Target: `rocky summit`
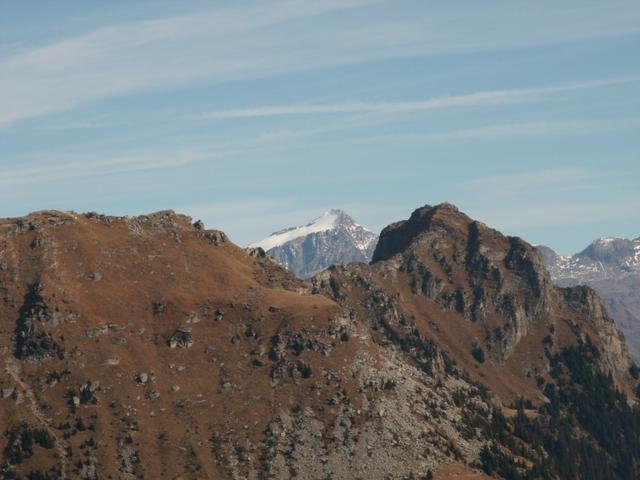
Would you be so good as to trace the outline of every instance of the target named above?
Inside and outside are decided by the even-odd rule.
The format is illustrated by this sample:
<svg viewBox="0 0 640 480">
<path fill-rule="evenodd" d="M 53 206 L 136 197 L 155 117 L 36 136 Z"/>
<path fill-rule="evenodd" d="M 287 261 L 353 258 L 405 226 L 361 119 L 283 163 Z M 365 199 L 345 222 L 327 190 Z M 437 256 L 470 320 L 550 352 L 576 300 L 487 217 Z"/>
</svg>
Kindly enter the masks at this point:
<svg viewBox="0 0 640 480">
<path fill-rule="evenodd" d="M 336 263 L 369 262 L 374 250 L 378 236 L 355 222 L 352 218 L 343 211 L 338 209 L 332 209 L 304 226 L 288 228 L 279 231 L 260 241 L 249 246 L 253 248 L 262 247 L 269 256 L 301 278 L 307 278 L 320 271 Z"/>
<path fill-rule="evenodd" d="M 594 291 L 587 287 L 555 287 L 537 250 L 519 238 L 507 237 L 445 204 L 418 208 L 409 219 L 384 228 L 370 264 L 335 265 L 304 282 L 256 249 L 240 250 L 222 233 L 169 210 L 135 218 L 50 211 L 0 221 L 0 474 L 3 478 L 158 479 L 426 479 L 479 478 L 528 479 L 582 478 L 586 479 L 637 478 L 640 471 L 640 413 L 636 406 L 639 371 L 631 362 L 621 336 Z"/>
<path fill-rule="evenodd" d="M 538 246 L 554 281 L 561 286 L 588 285 L 594 288 L 601 297 L 608 311 L 624 334 L 632 356 L 636 361 L 640 363 L 640 237 L 633 240 L 613 237 L 604 237 L 594 241 L 582 251 L 572 256 L 562 256 L 546 246 Z"/>
</svg>

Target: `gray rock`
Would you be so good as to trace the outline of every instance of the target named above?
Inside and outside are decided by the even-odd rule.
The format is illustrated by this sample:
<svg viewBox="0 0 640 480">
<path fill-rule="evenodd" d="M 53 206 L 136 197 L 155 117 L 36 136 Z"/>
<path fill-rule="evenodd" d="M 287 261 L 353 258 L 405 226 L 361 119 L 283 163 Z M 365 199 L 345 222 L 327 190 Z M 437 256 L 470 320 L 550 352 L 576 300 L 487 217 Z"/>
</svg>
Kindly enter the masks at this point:
<svg viewBox="0 0 640 480">
<path fill-rule="evenodd" d="M 168 338 L 168 344 L 170 348 L 190 348 L 193 346 L 194 342 L 190 328 L 184 326 L 179 328 Z"/>
</svg>

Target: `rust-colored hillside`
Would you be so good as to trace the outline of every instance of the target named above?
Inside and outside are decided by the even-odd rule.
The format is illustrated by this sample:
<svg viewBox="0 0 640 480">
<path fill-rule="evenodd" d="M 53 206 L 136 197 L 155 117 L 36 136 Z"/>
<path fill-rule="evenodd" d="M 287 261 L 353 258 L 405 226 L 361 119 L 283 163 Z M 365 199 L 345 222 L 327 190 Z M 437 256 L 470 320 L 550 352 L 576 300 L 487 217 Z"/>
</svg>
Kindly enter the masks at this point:
<svg viewBox="0 0 640 480">
<path fill-rule="evenodd" d="M 563 352 L 584 348 L 594 374 L 614 380 L 605 388 L 631 393 L 635 383 L 624 344 L 591 290 L 553 288 L 537 252 L 522 240 L 505 237 L 446 205 L 418 209 L 409 220 L 384 229 L 372 264 L 332 268 L 304 284 L 273 263 L 259 250 L 244 251 L 228 241 L 224 234 L 170 211 L 132 218 L 50 211 L 0 221 L 0 419 L 1 474 L 6 478 L 151 478 L 293 478 L 316 479 L 451 478 L 455 471 L 474 479 L 481 467 L 494 478 L 507 477 L 503 465 L 511 461 L 522 474 L 548 462 L 551 451 L 540 450 L 513 427 L 523 407 L 513 403 L 522 396 L 530 401 L 527 419 L 551 418 L 556 391 L 581 386 Z M 518 410 L 512 421 L 501 413 L 508 404 Z M 587 438 L 590 430 L 577 424 L 574 430 Z"/>
</svg>

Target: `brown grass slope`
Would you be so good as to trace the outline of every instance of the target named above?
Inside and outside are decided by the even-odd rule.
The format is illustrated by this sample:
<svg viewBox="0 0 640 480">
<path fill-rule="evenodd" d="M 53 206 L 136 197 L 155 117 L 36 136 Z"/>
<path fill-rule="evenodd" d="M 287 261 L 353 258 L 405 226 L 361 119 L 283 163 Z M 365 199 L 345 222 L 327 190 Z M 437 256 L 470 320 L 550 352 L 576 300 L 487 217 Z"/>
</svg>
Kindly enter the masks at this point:
<svg viewBox="0 0 640 480">
<path fill-rule="evenodd" d="M 214 438 L 232 435 L 254 440 L 274 415 L 309 397 L 310 381 L 300 378 L 295 389 L 277 390 L 267 368 L 262 368 L 276 332 L 313 332 L 325 343 L 299 357 L 313 368 L 335 336 L 333 319 L 339 307 L 324 296 L 297 293 L 300 283 L 265 259 L 251 257 L 217 233 L 195 229 L 188 218 L 167 212 L 131 219 L 44 212 L 25 218 L 0 222 L 0 327 L 5 375 L 1 380 L 5 389 L 15 388 L 20 401 L 2 400 L 0 428 L 4 432 L 18 418 L 54 431 L 57 437 L 76 431 L 70 438 L 63 440 L 68 474 L 76 459 L 83 459 L 81 444 L 93 437 L 99 442 L 89 455 L 104 479 L 130 469 L 133 476 L 142 471 L 147 478 L 169 478 L 193 464 L 197 476 L 215 476 L 219 469 L 211 452 Z M 26 320 L 46 338 L 30 353 L 14 358 L 21 325 Z M 353 355 L 354 346 L 337 344 L 332 356 L 337 364 Z M 188 337 L 182 348 L 168 345 L 175 333 Z M 79 418 L 88 429 L 74 428 Z M 83 399 L 79 405 L 73 406 L 74 397 Z M 132 465 L 115 472 L 124 462 Z M 15 383 L 18 376 L 26 387 Z"/>
<path fill-rule="evenodd" d="M 554 351 L 588 334 L 603 352 L 603 366 L 625 387 L 628 356 L 617 332 L 590 290 L 553 288 L 536 252 L 519 239 L 508 238 L 470 219 L 448 205 L 418 209 L 408 222 L 392 225 L 383 232 L 374 263 L 337 268 L 318 274 L 311 289 L 256 251 L 246 252 L 229 242 L 223 234 L 169 211 L 133 218 L 49 211 L 0 221 L 0 429 L 3 472 L 21 477 L 47 470 L 52 478 L 396 478 L 420 477 L 449 463 L 477 464 L 484 440 L 476 422 L 489 416 L 493 407 L 472 380 L 479 380 L 505 401 L 521 395 L 543 402 L 535 385 L 547 367 L 545 349 Z M 436 345 L 427 358 L 411 359 L 391 341 L 417 331 Z M 472 349 L 482 349 L 485 363 L 474 360 Z M 458 372 L 466 368 L 471 378 Z"/>
</svg>

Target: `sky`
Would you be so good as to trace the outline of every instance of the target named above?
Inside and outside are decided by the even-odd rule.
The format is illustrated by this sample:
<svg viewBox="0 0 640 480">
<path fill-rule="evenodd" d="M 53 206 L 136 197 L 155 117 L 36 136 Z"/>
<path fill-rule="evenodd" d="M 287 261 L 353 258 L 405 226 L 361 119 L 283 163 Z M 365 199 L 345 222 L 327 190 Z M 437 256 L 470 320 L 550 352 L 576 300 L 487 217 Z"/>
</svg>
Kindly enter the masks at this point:
<svg viewBox="0 0 640 480">
<path fill-rule="evenodd" d="M 170 208 L 225 231 L 237 244 L 246 245 L 284 227 L 303 224 L 331 208 L 341 208 L 375 232 L 423 205 L 449 201 L 473 217 L 509 234 L 547 245 L 564 254 L 575 253 L 600 236 L 640 237 L 640 4 L 637 0 L 487 1 L 372 0 L 190 1 L 9 0 L 0 2 L 0 217 L 12 217 L 46 209 L 102 212 L 115 215 L 136 215 Z"/>
</svg>

